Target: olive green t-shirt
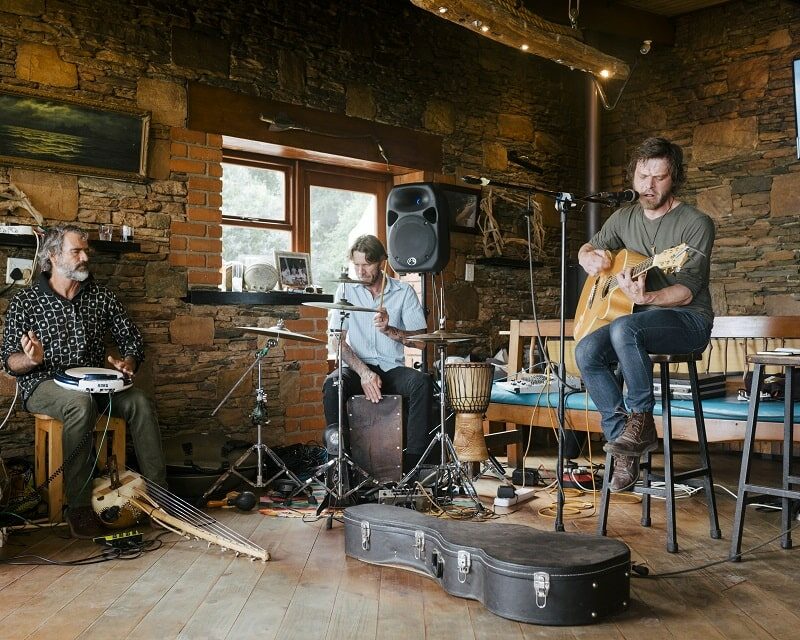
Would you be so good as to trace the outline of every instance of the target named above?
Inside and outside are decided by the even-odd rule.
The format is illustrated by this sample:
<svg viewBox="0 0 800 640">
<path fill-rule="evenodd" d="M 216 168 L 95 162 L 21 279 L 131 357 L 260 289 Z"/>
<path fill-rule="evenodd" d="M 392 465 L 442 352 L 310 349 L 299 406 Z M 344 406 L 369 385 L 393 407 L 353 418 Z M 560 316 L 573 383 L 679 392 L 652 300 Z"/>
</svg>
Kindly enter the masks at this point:
<svg viewBox="0 0 800 640">
<path fill-rule="evenodd" d="M 715 235 L 715 226 L 710 217 L 688 204 L 681 203 L 659 219 L 650 220 L 645 216 L 640 202 L 619 209 L 613 213 L 600 230 L 589 242 L 596 249 L 615 251 L 625 248 L 647 257 L 651 257 L 666 250 L 684 243 L 693 249 L 684 265 L 677 272 L 665 273 L 655 266 L 647 272 L 646 291 L 655 291 L 676 284 L 681 284 L 691 291 L 693 298 L 689 304 L 681 307 L 698 313 L 711 324 L 714 317 L 709 289 L 710 261 Z M 635 311 L 658 307 L 654 305 L 636 306 Z"/>
</svg>

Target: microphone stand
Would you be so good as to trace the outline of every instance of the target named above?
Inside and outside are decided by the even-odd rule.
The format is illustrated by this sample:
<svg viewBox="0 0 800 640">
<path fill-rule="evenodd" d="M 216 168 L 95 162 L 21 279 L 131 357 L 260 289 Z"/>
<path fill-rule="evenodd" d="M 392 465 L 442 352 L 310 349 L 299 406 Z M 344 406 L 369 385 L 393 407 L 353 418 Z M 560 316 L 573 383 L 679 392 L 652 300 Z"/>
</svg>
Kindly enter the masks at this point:
<svg viewBox="0 0 800 640">
<path fill-rule="evenodd" d="M 560 216 L 560 233 L 561 241 L 560 270 L 559 340 L 558 395 L 557 422 L 558 426 L 558 453 L 556 473 L 557 495 L 557 507 L 554 529 L 561 532 L 565 531 L 563 520 L 563 511 L 565 498 L 563 488 L 563 454 L 565 435 L 565 410 L 566 388 L 565 357 L 565 323 L 567 232 L 567 212 L 577 206 L 577 202 L 592 202 L 611 206 L 611 199 L 590 195 L 579 196 L 568 192 L 557 192 L 544 189 L 531 185 L 507 183 L 480 177 L 465 176 L 461 179 L 468 183 L 507 188 L 548 195 L 556 200 L 556 208 Z"/>
</svg>

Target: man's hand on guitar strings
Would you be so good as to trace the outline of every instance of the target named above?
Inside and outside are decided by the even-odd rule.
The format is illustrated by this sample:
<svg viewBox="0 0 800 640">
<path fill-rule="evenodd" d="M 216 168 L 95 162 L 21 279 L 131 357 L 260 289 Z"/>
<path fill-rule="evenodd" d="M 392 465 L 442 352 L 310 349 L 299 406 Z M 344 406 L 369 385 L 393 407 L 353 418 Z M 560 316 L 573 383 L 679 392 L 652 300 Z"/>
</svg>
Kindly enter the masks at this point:
<svg viewBox="0 0 800 640">
<path fill-rule="evenodd" d="M 617 275 L 618 286 L 633 303 L 639 305 L 648 303 L 648 297 L 645 292 L 646 273 L 643 273 L 636 278 L 631 278 L 632 267 L 625 269 Z"/>
</svg>

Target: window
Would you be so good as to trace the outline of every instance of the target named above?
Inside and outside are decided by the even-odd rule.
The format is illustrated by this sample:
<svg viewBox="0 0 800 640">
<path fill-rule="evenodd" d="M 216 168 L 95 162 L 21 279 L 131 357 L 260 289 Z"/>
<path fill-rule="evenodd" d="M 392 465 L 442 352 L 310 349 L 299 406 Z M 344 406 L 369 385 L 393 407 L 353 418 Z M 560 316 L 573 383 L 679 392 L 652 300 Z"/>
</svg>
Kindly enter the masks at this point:
<svg viewBox="0 0 800 640">
<path fill-rule="evenodd" d="M 332 282 L 348 265 L 347 250 L 357 236 L 366 233 L 375 234 L 385 242 L 385 200 L 391 185 L 391 176 L 344 167 L 328 165 L 302 160 L 294 160 L 236 151 L 224 151 L 222 173 L 223 260 L 274 264 L 274 251 L 294 251 L 310 253 L 312 274 L 315 284 L 323 286 L 326 291 L 333 291 Z"/>
</svg>

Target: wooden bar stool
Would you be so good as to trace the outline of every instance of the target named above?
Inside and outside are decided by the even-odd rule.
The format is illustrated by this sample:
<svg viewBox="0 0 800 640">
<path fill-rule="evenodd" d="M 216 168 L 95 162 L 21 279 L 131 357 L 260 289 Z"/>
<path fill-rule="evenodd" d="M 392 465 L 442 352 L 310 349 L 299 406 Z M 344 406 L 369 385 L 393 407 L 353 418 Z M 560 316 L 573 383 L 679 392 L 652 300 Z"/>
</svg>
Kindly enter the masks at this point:
<svg viewBox="0 0 800 640">
<path fill-rule="evenodd" d="M 734 518 L 730 560 L 739 561 L 746 505 L 757 500 L 764 495 L 780 497 L 782 506 L 781 511 L 781 545 L 785 550 L 792 547 L 790 528 L 791 515 L 790 500 L 800 500 L 800 476 L 792 475 L 792 449 L 794 425 L 793 410 L 794 406 L 793 393 L 795 385 L 795 372 L 800 366 L 800 355 L 749 355 L 746 360 L 754 366 L 751 386 L 743 452 Z M 760 392 L 764 375 L 764 367 L 768 365 L 775 365 L 783 367 L 785 372 L 784 403 L 784 435 L 782 453 L 782 481 L 780 487 L 762 486 L 750 483 L 750 468 L 760 401 Z"/>
<path fill-rule="evenodd" d="M 43 414 L 35 414 L 35 480 L 37 488 L 55 471 L 61 469 L 64 459 L 62 440 L 63 422 Z M 98 447 L 108 424 L 107 439 L 100 448 L 98 462 L 101 467 L 105 466 L 107 459 L 108 438 L 111 440 L 112 454 L 116 456 L 118 466 L 121 470 L 125 465 L 125 450 L 126 422 L 123 418 L 100 416 L 95 427 L 95 446 Z M 43 490 L 43 496 L 49 506 L 49 518 L 51 522 L 61 522 L 64 496 L 63 469 Z"/>
<path fill-rule="evenodd" d="M 667 549 L 671 554 L 678 551 L 676 532 L 674 483 L 678 482 L 705 489 L 710 525 L 710 538 L 721 539 L 714 492 L 713 480 L 703 413 L 700 398 L 696 362 L 703 356 L 700 352 L 684 354 L 650 354 L 651 361 L 660 366 L 663 447 L 664 451 L 664 475 L 655 475 L 652 470 L 652 452 L 648 452 L 641 465 L 642 485 L 634 488 L 634 492 L 643 495 L 641 525 L 647 527 L 651 526 L 650 509 L 650 498 L 654 496 L 665 498 L 667 538 Z M 698 468 L 676 473 L 673 464 L 669 366 L 673 363 L 686 363 L 688 368 L 697 435 L 700 464 Z M 608 485 L 613 469 L 612 455 L 608 454 L 606 458 L 606 471 L 603 484 L 598 533 L 605 536 L 610 494 Z M 655 480 L 664 482 L 664 487 L 654 487 L 650 484 Z"/>
</svg>

